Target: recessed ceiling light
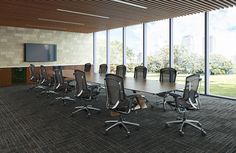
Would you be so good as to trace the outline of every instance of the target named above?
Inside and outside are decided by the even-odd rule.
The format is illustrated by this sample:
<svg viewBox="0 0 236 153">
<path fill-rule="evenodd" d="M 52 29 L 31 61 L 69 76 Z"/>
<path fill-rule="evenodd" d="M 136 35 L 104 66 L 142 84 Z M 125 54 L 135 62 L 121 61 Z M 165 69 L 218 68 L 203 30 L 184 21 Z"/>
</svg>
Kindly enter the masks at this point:
<svg viewBox="0 0 236 153">
<path fill-rule="evenodd" d="M 38 20 L 46 21 L 53 22 L 63 23 L 67 24 L 71 24 L 83 26 L 84 24 L 83 23 L 73 22 L 64 21 L 51 19 L 42 18 L 38 18 Z"/>
<path fill-rule="evenodd" d="M 34 28 L 44 28 L 51 29 L 62 30 L 66 30 L 66 28 L 54 27 L 47 26 L 43 26 L 35 25 L 27 24 L 26 26 Z"/>
<path fill-rule="evenodd" d="M 109 19 L 110 17 L 98 15 L 86 13 L 74 11 L 62 9 L 57 9 L 57 11 L 65 12 L 74 14 L 78 14 L 88 16 L 97 17 L 98 18 Z"/>
<path fill-rule="evenodd" d="M 128 2 L 127 2 L 120 0 L 110 0 L 112 1 L 120 3 L 127 5 L 129 5 L 134 7 L 143 8 L 141 9 L 146 9 L 148 8 L 140 5 L 139 5 Z"/>
</svg>

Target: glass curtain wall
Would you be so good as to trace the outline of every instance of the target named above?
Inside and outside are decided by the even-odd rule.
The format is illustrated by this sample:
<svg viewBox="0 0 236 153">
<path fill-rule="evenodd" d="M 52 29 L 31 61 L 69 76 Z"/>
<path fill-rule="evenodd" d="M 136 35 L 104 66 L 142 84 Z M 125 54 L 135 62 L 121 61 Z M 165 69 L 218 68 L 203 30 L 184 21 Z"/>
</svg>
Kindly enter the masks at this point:
<svg viewBox="0 0 236 153">
<path fill-rule="evenodd" d="M 102 64 L 106 64 L 106 31 L 102 31 L 100 32 L 96 32 L 96 39 L 95 37 L 96 41 L 95 39 L 96 44 L 94 45 L 96 45 L 95 56 L 94 71 L 97 72 L 99 71 L 99 65 Z"/>
<path fill-rule="evenodd" d="M 138 25 L 137 25 L 126 27 L 126 60 L 127 72 L 127 76 L 133 76 L 134 68 L 134 67 L 138 66 L 143 65 L 143 26 L 144 25 L 140 24 Z"/>
<path fill-rule="evenodd" d="M 236 41 L 236 7 L 231 7 L 233 8 L 228 8 L 209 12 L 209 50 L 209 64 L 210 74 L 209 81 L 210 89 L 210 94 L 223 96 L 236 98 L 236 49 L 235 45 Z"/>
<path fill-rule="evenodd" d="M 209 59 L 209 90 L 211 95 L 231 97 L 232 98 L 236 98 L 236 47 L 233 46 L 236 41 L 236 22 L 235 18 L 236 14 L 236 7 L 233 7 L 209 12 Z M 201 74 L 202 81 L 200 85 L 200 92 L 204 94 L 205 56 L 204 50 L 205 46 L 205 32 L 204 13 L 200 13 L 198 14 L 190 15 L 173 19 L 173 43 L 174 67 L 178 72 L 176 83 L 184 84 L 186 76 L 195 73 Z M 147 28 L 146 47 L 147 51 L 145 59 L 147 59 L 148 79 L 159 79 L 158 73 L 160 68 L 169 66 L 169 19 L 165 20 L 147 23 L 146 22 Z M 127 76 L 133 77 L 134 66 L 143 65 L 143 24 L 126 27 L 126 33 L 125 37 L 126 43 L 126 50 L 125 54 L 127 70 Z M 122 58 L 123 54 L 122 47 L 122 28 L 110 30 L 110 62 L 111 72 L 115 72 L 115 66 L 122 63 L 123 59 Z M 96 71 L 98 69 L 99 64 L 106 63 L 106 31 L 96 32 L 96 53 L 95 57 Z"/>
<path fill-rule="evenodd" d="M 201 78 L 204 79 L 204 70 L 205 66 L 204 61 L 204 27 L 204 13 L 198 13 L 200 14 L 191 15 L 182 17 L 174 18 L 173 23 L 173 41 L 174 63 L 174 67 L 177 71 L 178 72 L 176 80 L 177 83 L 181 84 L 185 84 L 185 77 L 191 74 L 197 73 L 201 74 Z M 203 80 L 200 85 L 200 92 L 204 93 L 204 80 Z"/>
<path fill-rule="evenodd" d="M 111 73 L 115 73 L 116 67 L 117 65 L 121 65 L 123 62 L 123 50 L 122 33 L 122 28 L 117 28 L 119 29 L 114 29 L 110 30 L 110 71 Z"/>
<path fill-rule="evenodd" d="M 169 62 L 169 21 L 167 18 L 166 20 L 151 22 L 147 23 L 147 39 L 146 43 L 147 53 L 147 68 L 148 70 L 147 79 L 157 80 L 159 79 L 159 75 L 160 69 L 168 66 Z"/>
</svg>

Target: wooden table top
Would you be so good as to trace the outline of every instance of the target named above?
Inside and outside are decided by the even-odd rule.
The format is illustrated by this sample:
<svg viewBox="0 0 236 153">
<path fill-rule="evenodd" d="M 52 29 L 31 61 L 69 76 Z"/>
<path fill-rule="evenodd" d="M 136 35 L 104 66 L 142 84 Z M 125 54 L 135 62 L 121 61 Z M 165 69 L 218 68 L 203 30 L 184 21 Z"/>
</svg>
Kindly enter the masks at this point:
<svg viewBox="0 0 236 153">
<path fill-rule="evenodd" d="M 150 93 L 155 94 L 163 92 L 175 90 L 179 90 L 183 89 L 183 85 L 181 85 L 174 83 L 162 83 L 158 80 L 149 80 L 139 79 L 135 79 L 131 77 L 128 77 L 124 78 L 124 87 L 127 89 L 133 90 Z M 89 72 L 91 73 L 86 73 L 86 81 L 100 84 L 104 84 L 105 75 L 101 75 L 97 73 Z M 73 76 L 74 70 L 63 70 L 63 74 L 64 76 L 69 78 L 74 79 L 74 74 Z"/>
</svg>

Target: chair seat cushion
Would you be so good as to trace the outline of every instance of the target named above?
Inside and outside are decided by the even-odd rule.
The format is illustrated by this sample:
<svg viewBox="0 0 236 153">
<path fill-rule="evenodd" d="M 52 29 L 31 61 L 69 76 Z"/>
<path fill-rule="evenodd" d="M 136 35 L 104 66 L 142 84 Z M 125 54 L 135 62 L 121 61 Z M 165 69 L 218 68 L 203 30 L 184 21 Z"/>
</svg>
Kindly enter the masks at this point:
<svg viewBox="0 0 236 153">
<path fill-rule="evenodd" d="M 184 98 L 179 98 L 177 101 L 178 107 L 181 107 L 189 110 L 193 110 L 194 109 L 190 103 L 187 103 L 189 102 L 183 99 Z"/>
<path fill-rule="evenodd" d="M 167 102 L 170 106 L 175 107 L 176 107 L 176 102 L 174 101 L 166 101 L 166 104 Z"/>
</svg>

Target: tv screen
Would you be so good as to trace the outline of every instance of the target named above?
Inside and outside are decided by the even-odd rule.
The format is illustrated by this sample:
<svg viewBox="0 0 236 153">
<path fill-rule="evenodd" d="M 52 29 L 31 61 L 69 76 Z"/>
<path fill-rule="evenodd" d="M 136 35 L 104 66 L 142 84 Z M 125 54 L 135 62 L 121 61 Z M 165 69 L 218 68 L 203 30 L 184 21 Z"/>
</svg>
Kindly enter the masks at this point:
<svg viewBox="0 0 236 153">
<path fill-rule="evenodd" d="M 57 59 L 57 48 L 55 44 L 39 44 L 29 43 L 25 43 L 24 46 L 24 61 L 27 62 L 41 62 L 56 61 Z"/>
</svg>

